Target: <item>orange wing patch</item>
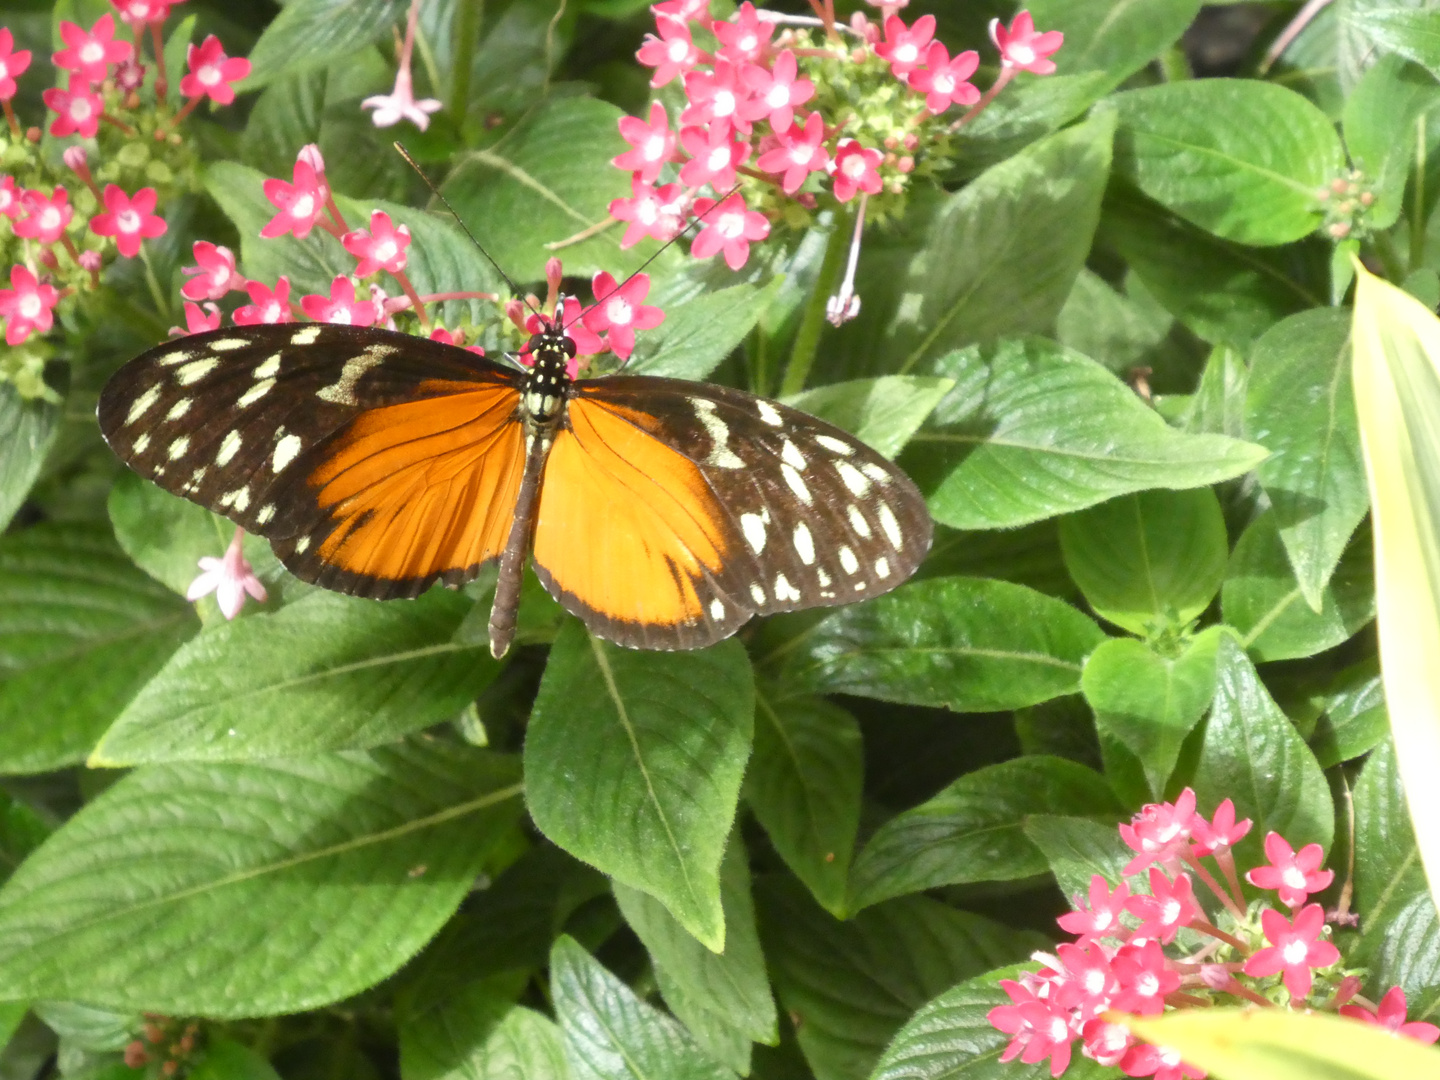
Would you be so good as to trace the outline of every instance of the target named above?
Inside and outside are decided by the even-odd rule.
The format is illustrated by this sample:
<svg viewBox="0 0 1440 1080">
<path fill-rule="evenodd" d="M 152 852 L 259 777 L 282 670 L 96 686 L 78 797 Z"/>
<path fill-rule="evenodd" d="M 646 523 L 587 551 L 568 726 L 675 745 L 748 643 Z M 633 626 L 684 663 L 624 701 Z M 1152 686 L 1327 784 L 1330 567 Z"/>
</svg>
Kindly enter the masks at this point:
<svg viewBox="0 0 1440 1080">
<path fill-rule="evenodd" d="M 307 478 L 321 509 L 328 510 L 335 526 L 319 547 L 319 558 L 348 573 L 392 581 L 421 578 L 447 571 L 471 568 L 501 553 L 514 512 L 524 464 L 523 426 L 515 417 L 520 395 L 513 387 L 431 381 L 417 389 L 440 395 L 366 411 L 343 431 L 334 450 Z"/>
<path fill-rule="evenodd" d="M 689 624 L 741 621 L 749 615 L 723 597 L 716 583 L 735 544 L 731 528 L 707 480 L 693 462 L 643 430 L 647 418 L 622 408 L 577 397 L 568 404 L 568 427 L 558 433 L 546 467 L 534 539 L 533 558 L 542 580 L 569 610 L 593 612 L 617 623 L 657 627 L 660 636 L 649 647 L 676 647 L 681 640 L 665 630 Z"/>
</svg>

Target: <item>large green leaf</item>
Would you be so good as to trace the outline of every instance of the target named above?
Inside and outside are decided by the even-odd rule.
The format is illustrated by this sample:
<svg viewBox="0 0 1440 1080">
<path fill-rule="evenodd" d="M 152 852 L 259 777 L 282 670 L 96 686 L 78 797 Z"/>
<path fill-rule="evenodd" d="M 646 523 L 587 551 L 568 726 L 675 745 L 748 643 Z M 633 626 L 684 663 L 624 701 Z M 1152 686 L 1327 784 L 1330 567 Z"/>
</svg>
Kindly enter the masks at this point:
<svg viewBox="0 0 1440 1080">
<path fill-rule="evenodd" d="M 43 524 L 0 537 L 0 771 L 7 773 L 43 772 L 81 761 L 126 705 L 199 625 L 189 606 L 133 566 L 102 526 Z"/>
<path fill-rule="evenodd" d="M 523 987 L 523 977 L 489 978 L 471 983 L 420 1012 L 402 1014 L 399 1026 L 401 1080 L 564 1080 L 568 1075 L 559 1028 L 547 1017 L 512 1002 Z"/>
<path fill-rule="evenodd" d="M 454 716 L 496 675 L 499 666 L 482 643 L 456 641 L 456 631 L 475 605 L 464 595 L 438 588 L 413 601 L 384 603 L 316 591 L 272 614 L 261 614 L 213 628 L 179 651 L 134 699 L 95 749 L 91 762 L 101 767 L 171 760 L 240 760 L 374 746 Z"/>
<path fill-rule="evenodd" d="M 781 684 L 788 690 L 840 693 L 975 712 L 1020 708 L 1076 691 L 1084 658 L 1105 637 L 1093 621 L 1070 606 L 1020 585 L 974 578 L 950 577 L 915 581 L 884 597 L 829 613 L 804 636 L 786 658 Z"/>
<path fill-rule="evenodd" d="M 1064 48 L 1059 61 L 1067 74 L 1100 69 L 1111 75 L 1116 84 L 1155 58 L 1176 42 L 1193 21 L 1200 7 L 1200 0 L 1138 0 L 1119 6 L 1111 0 L 1033 0 L 1027 5 L 1039 30 L 1060 30 L 1065 35 Z"/>
<path fill-rule="evenodd" d="M 1373 4 L 1353 5 L 1344 14 L 1345 22 L 1367 39 L 1373 49 L 1377 46 L 1426 67 L 1433 73 L 1440 73 L 1440 13 L 1433 10 L 1420 10 L 1416 4 L 1387 3 L 1382 5 Z"/>
<path fill-rule="evenodd" d="M 1382 57 L 1366 70 L 1346 101 L 1342 127 L 1348 151 L 1357 169 L 1364 173 L 1364 184 L 1375 196 L 1366 223 L 1373 228 L 1384 229 L 1394 224 L 1401 212 L 1406 179 L 1416 155 L 1416 119 L 1434 108 L 1440 93 L 1435 78 L 1422 68 L 1393 55 Z"/>
<path fill-rule="evenodd" d="M 266 28 L 250 52 L 251 73 L 242 85 L 245 90 L 257 88 L 278 76 L 333 64 L 385 35 L 393 25 L 404 24 L 406 5 L 400 0 L 292 0 Z"/>
<path fill-rule="evenodd" d="M 552 649 L 524 742 L 528 805 L 535 823 L 553 842 L 620 881 L 660 899 L 685 928 L 716 953 L 726 941 L 718 872 L 736 807 L 753 728 L 754 680 L 744 648 L 734 640 L 694 652 L 646 653 L 620 648 L 591 637 L 577 621 L 564 626 Z"/>
<path fill-rule="evenodd" d="M 220 1017 L 258 1016 L 307 1010 L 356 993 L 390 974 L 432 937 L 469 891 L 495 843 L 508 833 L 520 810 L 518 772 L 512 760 L 436 741 L 374 751 L 293 758 L 274 763 L 158 765 L 134 771 L 76 814 L 0 889 L 0 996 L 66 998 L 113 1008 Z"/>
<path fill-rule="evenodd" d="M 1303 96 L 1276 84 L 1253 80 L 1205 79 L 1179 81 L 1121 93 L 1110 99 L 1120 118 L 1116 139 L 1116 171 L 1137 185 L 1143 192 L 1195 224 L 1223 238 L 1251 245 L 1276 245 L 1296 240 L 1316 229 L 1322 218 L 1314 192 L 1329 182 L 1344 165 L 1343 148 L 1330 120 Z"/>
<path fill-rule="evenodd" d="M 1023 833 L 1026 819 L 1033 814 L 1117 817 L 1123 812 L 1102 776 L 1081 765 L 1058 757 L 1025 756 L 967 773 L 927 801 L 892 818 L 877 830 L 856 859 L 852 875 L 850 910 L 854 912 L 889 898 L 944 885 L 983 881 L 1017 880 L 1046 872 L 1047 861 Z"/>
<path fill-rule="evenodd" d="M 851 432 L 885 456 L 894 458 L 955 384 L 948 378 L 922 376 L 882 376 L 875 378 L 850 380 L 815 388 L 786 399 L 786 403 Z"/>
<path fill-rule="evenodd" d="M 1130 389 L 1094 361 L 1049 342 L 1032 339 L 954 352 L 933 364 L 933 371 L 957 382 L 900 460 L 928 496 L 931 513 L 942 523 L 961 529 L 1009 528 L 1091 506 L 1116 496 L 1150 488 L 1185 489 L 1204 486 L 1243 474 L 1265 457 L 1263 448 L 1220 435 L 1190 435 L 1172 429 Z"/>
<path fill-rule="evenodd" d="M 0 381 L 0 530 L 6 528 L 31 488 L 58 433 L 61 410 L 59 406 L 40 400 L 23 400 L 10 382 Z"/>
<path fill-rule="evenodd" d="M 1280 534 L 1304 596 L 1312 611 L 1320 612 L 1323 592 L 1355 528 L 1369 508 L 1355 407 L 1350 382 L 1349 315 L 1334 308 L 1298 314 L 1279 323 L 1258 340 L 1252 353 L 1246 404 L 1246 436 L 1272 452 L 1258 468 L 1258 477 L 1272 505 Z"/>
<path fill-rule="evenodd" d="M 1136 854 L 1125 845 L 1114 822 L 1103 824 L 1092 820 L 1069 817 L 1034 815 L 1025 822 L 1025 834 L 1044 854 L 1061 892 L 1067 897 L 1085 896 L 1093 876 L 1097 874 L 1116 885 L 1124 878 L 1123 869 Z M 1141 877 L 1131 881 L 1133 892 L 1149 891 Z"/>
<path fill-rule="evenodd" d="M 635 354 L 625 369 L 626 373 L 702 380 L 731 354 L 755 325 L 774 296 L 775 287 L 762 288 L 742 284 L 708 293 L 667 310 L 665 320 L 659 327 L 640 336 Z"/>
</svg>

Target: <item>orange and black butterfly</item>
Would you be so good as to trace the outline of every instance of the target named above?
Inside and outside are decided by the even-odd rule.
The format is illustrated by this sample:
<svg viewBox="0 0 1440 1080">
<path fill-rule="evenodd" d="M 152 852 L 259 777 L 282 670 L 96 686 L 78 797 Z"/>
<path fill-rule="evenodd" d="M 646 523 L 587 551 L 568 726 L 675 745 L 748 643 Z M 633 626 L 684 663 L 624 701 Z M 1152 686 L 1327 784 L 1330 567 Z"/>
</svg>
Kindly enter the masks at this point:
<svg viewBox="0 0 1440 1080">
<path fill-rule="evenodd" d="M 513 637 L 522 570 L 527 552 L 544 587 L 595 634 L 626 646 L 651 649 L 698 649 L 731 635 L 752 616 L 855 601 L 887 592 L 913 572 L 931 545 L 931 522 L 921 494 L 901 471 L 854 436 L 789 407 L 726 387 L 664 378 L 619 375 L 573 382 L 566 369 L 575 347 L 556 322 L 545 321 L 527 346 L 534 367 L 512 369 L 454 346 L 381 329 L 322 324 L 250 325 L 195 334 L 158 347 L 123 366 L 104 388 L 98 409 L 101 431 L 116 453 L 140 474 L 270 540 L 279 560 L 300 579 L 328 588 L 377 600 L 417 596 L 436 582 L 463 584 L 497 558 L 501 566 L 490 621 L 491 650 L 503 656 Z"/>
</svg>

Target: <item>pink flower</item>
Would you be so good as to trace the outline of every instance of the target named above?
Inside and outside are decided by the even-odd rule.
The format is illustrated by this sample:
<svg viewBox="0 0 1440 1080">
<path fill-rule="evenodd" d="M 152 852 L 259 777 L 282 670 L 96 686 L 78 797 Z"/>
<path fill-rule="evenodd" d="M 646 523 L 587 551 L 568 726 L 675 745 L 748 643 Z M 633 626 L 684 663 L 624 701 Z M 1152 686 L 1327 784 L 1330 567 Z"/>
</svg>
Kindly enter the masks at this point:
<svg viewBox="0 0 1440 1080">
<path fill-rule="evenodd" d="M 274 238 L 292 231 L 298 240 L 306 238 L 323 213 L 328 193 L 314 168 L 302 158 L 297 160 L 293 169 L 293 184 L 274 178 L 266 179 L 263 186 L 265 195 L 280 211 L 261 229 L 261 238 Z"/>
<path fill-rule="evenodd" d="M 338 275 L 333 279 L 329 297 L 313 294 L 302 297 L 300 303 L 303 311 L 310 318 L 318 322 L 346 325 L 369 326 L 375 322 L 377 310 L 369 298 L 357 301 L 355 295 L 355 282 L 347 276 Z"/>
<path fill-rule="evenodd" d="M 1340 1014 L 1363 1022 L 1380 1026 L 1400 1035 L 1412 1038 L 1424 1043 L 1433 1044 L 1440 1038 L 1440 1027 L 1426 1022 L 1406 1022 L 1407 1001 L 1405 993 L 1401 987 L 1395 986 L 1386 993 L 1375 1012 L 1358 1005 L 1344 1005 L 1339 1010 Z"/>
<path fill-rule="evenodd" d="M 1000 984 L 1014 1004 L 994 1007 L 986 1016 L 990 1024 L 1002 1032 L 1013 1036 L 998 1060 L 1003 1063 L 1019 1058 L 1023 1063 L 1034 1064 L 1050 1057 L 1051 1077 L 1059 1077 L 1069 1065 L 1071 1054 L 1071 1042 L 1074 1036 L 1067 1016 L 1026 987 L 1012 980 L 1001 980 Z"/>
<path fill-rule="evenodd" d="M 342 244 L 348 252 L 359 260 L 354 274 L 358 277 L 366 277 L 383 269 L 393 274 L 401 274 L 407 263 L 406 249 L 410 242 L 410 230 L 403 224 L 396 227 L 385 212 L 377 210 L 372 212 L 370 230 L 361 229 L 346 233 L 342 239 Z"/>
<path fill-rule="evenodd" d="M 1100 938 L 1118 936 L 1124 929 L 1119 919 L 1130 896 L 1130 888 L 1123 881 L 1112 891 L 1104 877 L 1097 874 L 1092 876 L 1089 888 L 1089 909 L 1084 908 L 1077 896 L 1073 902 L 1076 910 L 1061 916 L 1057 920 L 1061 928 L 1070 933 L 1077 935 L 1081 944 Z"/>
<path fill-rule="evenodd" d="M 192 44 L 187 49 L 187 64 L 190 73 L 181 79 L 179 86 L 181 94 L 188 98 L 199 98 L 208 95 L 216 104 L 227 105 L 233 102 L 236 93 L 232 85 L 250 74 L 251 64 L 247 58 L 227 58 L 219 38 L 212 34 L 199 46 Z"/>
<path fill-rule="evenodd" d="M 668 241 L 678 234 L 683 224 L 685 209 L 684 189 L 678 184 L 667 184 L 658 189 L 638 177 L 632 178 L 632 198 L 613 200 L 608 208 L 611 217 L 629 223 L 620 245 L 622 249 L 632 246 L 647 235 L 662 241 Z"/>
<path fill-rule="evenodd" d="M 680 133 L 680 141 L 686 152 L 692 155 L 679 172 L 681 183 L 697 189 L 708 182 L 718 191 L 727 190 L 735 185 L 736 169 L 747 160 L 751 152 L 751 145 L 735 138 L 728 125 L 716 124 L 707 129 L 699 127 L 686 127 Z"/>
<path fill-rule="evenodd" d="M 1007 30 L 997 19 L 991 21 L 990 32 L 992 40 L 1001 54 L 1002 66 L 1023 70 L 1042 75 L 1054 72 L 1057 66 L 1047 58 L 1061 47 L 1065 36 L 1059 31 L 1036 33 L 1032 17 L 1028 11 L 1021 11 L 1016 15 Z"/>
<path fill-rule="evenodd" d="M 1317 843 L 1306 845 L 1297 854 L 1279 833 L 1269 832 L 1264 841 L 1265 853 L 1271 864 L 1251 870 L 1246 876 L 1250 883 L 1260 888 L 1278 890 L 1279 899 L 1292 909 L 1305 903 L 1309 894 L 1324 890 L 1333 882 L 1334 872 L 1317 870 L 1324 859 L 1324 849 Z"/>
<path fill-rule="evenodd" d="M 13 176 L 7 174 L 0 178 L 0 214 L 13 220 L 25 212 L 21 197 L 21 191 L 17 186 Z"/>
<path fill-rule="evenodd" d="M 753 4 L 746 0 L 740 7 L 735 21 L 716 21 L 711 24 L 711 30 L 721 45 L 719 56 L 734 62 L 757 62 L 763 55 L 774 29 L 773 24 L 760 20 Z"/>
<path fill-rule="evenodd" d="M 122 256 L 133 257 L 139 253 L 142 239 L 163 236 L 167 227 L 164 220 L 153 213 L 158 198 L 154 188 L 141 188 L 132 198 L 116 185 L 108 184 L 104 193 L 106 212 L 95 215 L 90 221 L 90 228 L 96 235 L 116 237 L 117 247 Z"/>
<path fill-rule="evenodd" d="M 1182 979 L 1178 972 L 1169 968 L 1159 942 L 1151 938 L 1141 944 L 1132 944 L 1122 947 L 1112 959 L 1112 968 L 1119 983 L 1119 988 L 1112 1001 L 1112 1007 L 1117 1010 L 1142 1015 L 1157 1015 L 1163 1012 L 1165 995 L 1179 988 Z"/>
<path fill-rule="evenodd" d="M 594 276 L 592 287 L 597 303 L 585 311 L 583 318 L 584 325 L 594 333 L 608 332 L 608 345 L 618 358 L 625 360 L 632 354 L 635 342 L 635 331 L 652 329 L 664 321 L 664 314 L 660 308 L 641 304 L 650 287 L 650 276 L 641 272 L 619 287 L 611 274 L 601 271 Z"/>
<path fill-rule="evenodd" d="M 421 131 L 427 130 L 430 114 L 439 111 L 443 106 L 439 99 L 415 99 L 411 63 L 420 3 L 416 0 L 410 6 L 405 37 L 400 51 L 396 78 L 391 94 L 373 96 L 362 101 L 362 109 L 375 108 L 372 121 L 376 127 L 391 127 L 402 119 L 408 119 Z"/>
<path fill-rule="evenodd" d="M 1211 821 L 1207 822 L 1203 817 L 1197 814 L 1193 820 L 1191 829 L 1193 845 L 1192 851 L 1195 856 L 1216 855 L 1231 848 L 1247 835 L 1253 824 L 1249 818 L 1236 823 L 1233 800 L 1227 798 L 1218 805 Z"/>
<path fill-rule="evenodd" d="M 1125 843 L 1139 854 L 1124 867 L 1122 873 L 1126 875 L 1134 874 L 1155 862 L 1177 861 L 1185 854 L 1195 816 L 1195 796 L 1192 789 L 1186 787 L 1177 798 L 1175 803 L 1147 804 L 1133 818 L 1131 823 L 1119 825 L 1119 832 Z"/>
<path fill-rule="evenodd" d="M 774 132 L 783 133 L 792 125 L 795 107 L 807 101 L 815 94 L 814 84 L 809 79 L 797 78 L 798 66 L 793 52 L 787 49 L 778 55 L 770 71 L 756 64 L 742 70 L 742 80 L 753 96 L 741 105 L 741 115 L 751 121 L 767 117 Z"/>
<path fill-rule="evenodd" d="M 710 23 L 708 12 L 709 0 L 662 0 L 662 2 L 652 5 L 652 9 L 658 16 L 662 14 L 685 22 L 696 21 L 707 28 Z"/>
<path fill-rule="evenodd" d="M 250 325 L 284 323 L 292 321 L 289 300 L 290 284 L 287 277 L 282 275 L 278 279 L 273 291 L 260 281 L 248 281 L 244 287 L 251 300 L 251 304 L 238 307 L 232 316 L 235 325 Z"/>
<path fill-rule="evenodd" d="M 106 78 L 110 64 L 123 62 L 130 57 L 132 49 L 130 42 L 114 40 L 115 26 L 113 17 L 108 12 L 99 18 L 88 33 L 75 23 L 62 20 L 59 27 L 60 34 L 67 47 L 55 53 L 53 59 L 56 66 L 74 72 L 90 82 L 99 82 Z"/>
<path fill-rule="evenodd" d="M 874 46 L 877 55 L 890 62 L 892 74 L 898 78 L 902 78 L 920 64 L 934 35 L 936 21 L 933 15 L 922 15 L 911 27 L 907 27 L 898 15 L 891 15 L 884 21 L 884 41 Z"/>
<path fill-rule="evenodd" d="M 18 88 L 15 78 L 28 69 L 32 53 L 28 50 L 15 51 L 12 32 L 7 28 L 0 27 L 0 100 L 11 100 L 17 92 Z"/>
<path fill-rule="evenodd" d="M 1256 977 L 1266 977 L 1283 971 L 1284 982 L 1293 1000 L 1303 999 L 1310 991 L 1312 984 L 1311 970 L 1328 967 L 1340 959 L 1340 952 L 1331 942 L 1318 940 L 1324 927 L 1324 911 L 1320 904 L 1308 904 L 1295 915 L 1293 923 L 1272 908 L 1261 911 L 1262 930 L 1272 946 L 1258 950 L 1244 963 L 1244 974 Z"/>
<path fill-rule="evenodd" d="M 1084 1040 L 1083 1053 L 1104 1067 L 1118 1065 L 1135 1041 L 1129 1030 L 1124 1024 L 1111 1022 L 1097 1017 L 1085 1023 L 1082 1029 L 1082 1036 Z"/>
<path fill-rule="evenodd" d="M 237 273 L 235 257 L 228 248 L 216 245 L 208 241 L 198 241 L 193 244 L 193 252 L 198 265 L 182 268 L 182 274 L 193 275 L 181 288 L 181 295 L 190 300 L 218 299 L 232 289 L 245 288 L 245 279 Z"/>
<path fill-rule="evenodd" d="M 148 23 L 163 23 L 168 16 L 171 3 L 179 0 L 111 0 L 122 20 L 136 27 Z"/>
<path fill-rule="evenodd" d="M 1109 959 L 1100 947 L 1066 943 L 1057 948 L 1056 955 L 1063 968 L 1060 980 L 1052 981 L 1051 1001 L 1057 1007 L 1076 1014 L 1081 1021 L 1091 1019 L 1107 1009 L 1120 986 Z"/>
<path fill-rule="evenodd" d="M 125 92 L 138 91 L 143 84 L 146 72 L 146 67 L 132 60 L 127 60 L 118 65 L 114 77 L 117 88 Z"/>
<path fill-rule="evenodd" d="M 40 284 L 27 267 L 19 264 L 12 266 L 10 275 L 11 289 L 0 288 L 0 317 L 6 318 L 6 343 L 12 347 L 23 343 L 32 331 L 47 332 L 53 324 L 53 309 L 60 299 L 57 290 L 49 284 Z"/>
<path fill-rule="evenodd" d="M 829 163 L 829 155 L 823 145 L 826 130 L 820 113 L 810 113 L 802 127 L 793 125 L 777 136 L 781 145 L 761 156 L 757 162 L 758 168 L 766 172 L 783 175 L 782 189 L 788 195 L 793 195 L 803 184 L 810 173 L 825 170 Z"/>
<path fill-rule="evenodd" d="M 833 188 L 835 196 L 840 202 L 848 202 L 859 189 L 874 195 L 881 190 L 882 182 L 877 169 L 883 156 L 880 150 L 864 148 L 854 139 L 846 139 L 839 144 L 833 163 Z"/>
<path fill-rule="evenodd" d="M 694 206 L 695 214 L 708 217 L 708 223 L 692 241 L 691 254 L 697 258 L 706 258 L 723 251 L 724 259 L 731 270 L 738 270 L 748 259 L 750 243 L 764 239 L 769 235 L 770 225 L 762 213 L 748 210 L 740 194 L 736 191 L 717 205 L 713 199 L 698 199 Z"/>
<path fill-rule="evenodd" d="M 739 67 L 729 59 L 720 58 L 715 61 L 713 72 L 698 70 L 687 73 L 684 78 L 685 93 L 690 105 L 681 113 L 680 122 L 682 126 L 698 126 L 711 125 L 724 128 L 732 127 L 746 136 L 751 132 L 751 124 L 740 112 L 750 96 L 741 80 Z"/>
<path fill-rule="evenodd" d="M 463 346 L 463 336 L 437 326 L 429 333 L 429 339 L 448 345 L 465 348 L 465 350 L 480 356 L 486 355 L 483 347 L 477 345 Z"/>
<path fill-rule="evenodd" d="M 71 74 L 68 89 L 52 88 L 43 92 L 42 97 L 46 105 L 58 114 L 49 129 L 52 136 L 63 137 L 75 133 L 87 138 L 95 136 L 103 111 L 103 102 L 99 94 L 94 91 L 83 75 Z"/>
<path fill-rule="evenodd" d="M 659 38 L 648 34 L 636 57 L 642 65 L 657 68 L 649 84 L 653 87 L 660 87 L 691 70 L 706 55 L 693 45 L 689 26 L 680 20 L 660 15 L 656 20 Z"/>
<path fill-rule="evenodd" d="M 168 334 L 172 337 L 204 332 L 218 329 L 221 317 L 220 309 L 212 302 L 207 302 L 202 305 L 187 301 L 182 305 L 186 318 L 186 328 L 171 327 Z"/>
<path fill-rule="evenodd" d="M 1128 1076 L 1137 1077 L 1154 1076 L 1156 1080 L 1201 1080 L 1206 1074 L 1200 1069 L 1183 1063 L 1177 1051 L 1140 1042 L 1132 1047 L 1119 1064 L 1122 1070 Z"/>
<path fill-rule="evenodd" d="M 585 325 L 581 306 L 577 298 L 567 295 L 557 321 L 565 333 L 576 345 L 576 355 L 567 365 L 567 371 L 572 379 L 578 374 L 580 356 L 594 355 L 604 351 L 605 345 L 599 336 Z M 531 334 L 540 332 L 544 325 L 540 316 L 532 313 L 524 321 L 524 329 Z M 528 355 L 528 344 L 519 351 L 520 360 L 527 366 L 533 365 L 533 359 Z"/>
<path fill-rule="evenodd" d="M 1135 932 L 1136 936 L 1157 938 L 1161 943 L 1169 943 L 1174 940 L 1179 930 L 1201 916 L 1201 910 L 1194 898 L 1192 883 L 1188 874 L 1179 873 L 1173 882 L 1160 869 L 1151 867 L 1149 877 L 1152 895 L 1135 895 L 1126 902 L 1125 910 L 1143 920 Z"/>
<path fill-rule="evenodd" d="M 237 529 L 223 557 L 202 557 L 198 563 L 202 573 L 193 580 L 186 591 L 186 598 L 193 602 L 214 591 L 220 609 L 227 620 L 233 620 L 242 609 L 247 593 L 258 602 L 264 602 L 267 597 L 266 590 L 254 573 L 252 566 L 244 556 L 242 548 L 244 529 Z"/>
<path fill-rule="evenodd" d="M 907 77 L 912 89 L 926 94 L 927 109 L 932 113 L 940 113 L 952 104 L 973 105 L 981 99 L 980 91 L 968 81 L 978 67 L 978 53 L 971 49 L 958 54 L 952 61 L 943 43 L 933 42 L 926 56 L 925 66 L 911 70 Z"/>
<path fill-rule="evenodd" d="M 44 244 L 52 244 L 58 241 L 62 233 L 73 217 L 73 208 L 68 202 L 68 193 L 63 187 L 57 186 L 48 200 L 39 191 L 24 191 L 20 197 L 23 216 L 15 222 L 14 229 L 17 236 L 36 240 Z"/>
<path fill-rule="evenodd" d="M 624 116 L 618 121 L 620 134 L 633 148 L 612 159 L 612 164 L 619 168 L 634 172 L 647 184 L 653 183 L 673 152 L 677 135 L 669 129 L 667 116 L 663 106 L 656 101 L 651 107 L 648 123 L 635 117 Z"/>
</svg>

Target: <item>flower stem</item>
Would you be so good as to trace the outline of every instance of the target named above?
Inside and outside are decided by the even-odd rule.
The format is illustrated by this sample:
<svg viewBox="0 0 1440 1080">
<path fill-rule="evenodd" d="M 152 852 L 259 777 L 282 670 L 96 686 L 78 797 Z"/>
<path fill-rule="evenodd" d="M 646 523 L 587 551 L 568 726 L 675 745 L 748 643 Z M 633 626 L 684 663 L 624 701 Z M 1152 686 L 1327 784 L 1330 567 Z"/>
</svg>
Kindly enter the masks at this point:
<svg viewBox="0 0 1440 1080">
<path fill-rule="evenodd" d="M 1332 0 L 1309 0 L 1270 45 L 1257 69 L 1259 75 L 1264 76 L 1289 46 L 1321 11 L 1330 4 Z"/>
<path fill-rule="evenodd" d="M 107 113 L 101 113 L 101 119 L 115 127 L 130 137 L 134 137 L 138 134 L 135 129 L 121 121 L 111 116 Z"/>
<path fill-rule="evenodd" d="M 468 109 L 473 51 L 483 22 L 484 0 L 458 0 L 452 26 L 451 84 L 447 109 L 458 128 L 464 122 Z"/>
<path fill-rule="evenodd" d="M 1014 77 L 1015 68 L 1004 64 L 996 80 L 977 103 L 952 124 L 949 129 L 952 133 L 969 123 L 979 115 L 1008 83 Z"/>
<path fill-rule="evenodd" d="M 13 136 L 18 142 L 22 137 L 22 133 L 10 101 L 7 99 L 2 102 L 5 114 L 11 131 Z"/>
<path fill-rule="evenodd" d="M 163 43 L 161 39 L 159 23 L 151 23 L 150 27 L 156 66 L 155 92 L 158 101 L 163 101 L 168 93 L 168 81 L 165 63 Z"/>
<path fill-rule="evenodd" d="M 1243 941 L 1221 930 L 1205 920 L 1195 918 L 1189 925 L 1191 929 L 1214 937 L 1230 945 L 1240 951 L 1242 955 L 1249 953 L 1249 948 Z"/>
<path fill-rule="evenodd" d="M 429 331 L 429 320 L 425 306 L 408 276 L 403 270 L 395 272 L 394 276 L 411 302 L 411 307 L 416 313 L 423 331 Z"/>
<path fill-rule="evenodd" d="M 1193 871 L 1211 890 L 1238 921 L 1244 921 L 1244 910 L 1240 903 L 1220 885 L 1204 866 L 1194 856 L 1186 855 L 1185 860 Z"/>
<path fill-rule="evenodd" d="M 168 122 L 157 127 L 154 135 L 155 141 L 161 141 L 198 106 L 199 102 L 204 99 L 202 94 L 188 100 L 185 104 Z"/>
<path fill-rule="evenodd" d="M 843 220 L 836 220 L 832 225 L 820 270 L 806 304 L 779 390 L 781 397 L 799 392 L 804 386 L 813 363 L 825 320 L 832 283 L 848 252 L 850 236 Z"/>
<path fill-rule="evenodd" d="M 615 224 L 618 220 L 607 214 L 605 218 L 568 237 L 557 241 L 545 243 L 543 247 L 549 251 L 556 251 L 584 241 L 603 232 Z"/>
</svg>

